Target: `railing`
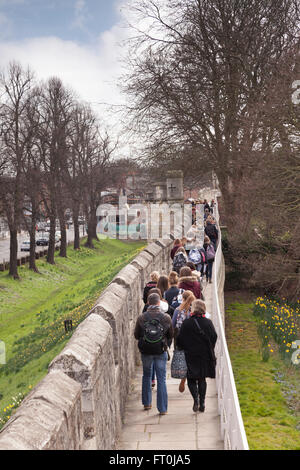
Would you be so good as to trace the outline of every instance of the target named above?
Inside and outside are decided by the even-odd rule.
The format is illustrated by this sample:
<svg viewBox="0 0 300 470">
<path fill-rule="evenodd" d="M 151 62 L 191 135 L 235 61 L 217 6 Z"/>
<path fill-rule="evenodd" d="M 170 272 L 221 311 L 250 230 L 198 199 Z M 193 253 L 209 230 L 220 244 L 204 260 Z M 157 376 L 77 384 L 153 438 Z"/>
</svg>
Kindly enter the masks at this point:
<svg viewBox="0 0 300 470">
<path fill-rule="evenodd" d="M 213 269 L 212 316 L 212 320 L 218 335 L 217 343 L 215 349 L 217 359 L 216 378 L 218 397 L 218 404 L 221 421 L 221 430 L 224 441 L 224 448 L 227 450 L 249 450 L 248 444 L 243 422 L 232 368 L 226 340 L 222 316 L 219 301 L 219 283 L 224 267 L 222 251 L 222 247 L 221 230 L 219 230 L 219 242 Z M 219 223 L 218 207 L 215 207 L 215 217 Z"/>
</svg>

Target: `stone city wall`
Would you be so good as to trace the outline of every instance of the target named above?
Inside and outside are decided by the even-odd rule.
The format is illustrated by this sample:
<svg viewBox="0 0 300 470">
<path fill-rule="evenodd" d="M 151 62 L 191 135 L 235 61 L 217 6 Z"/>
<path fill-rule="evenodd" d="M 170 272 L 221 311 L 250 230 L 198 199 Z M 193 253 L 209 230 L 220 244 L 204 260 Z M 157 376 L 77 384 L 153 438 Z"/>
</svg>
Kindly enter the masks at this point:
<svg viewBox="0 0 300 470">
<path fill-rule="evenodd" d="M 107 450 L 113 449 L 121 429 L 126 400 L 139 356 L 137 344 L 133 334 L 136 320 L 143 308 L 142 291 L 153 269 L 167 275 L 171 268 L 170 252 L 173 244 L 173 237 L 165 241 L 157 241 L 150 244 L 128 265 L 118 274 L 103 292 L 86 318 L 79 326 L 64 349 L 50 364 L 48 374 L 25 399 L 16 412 L 6 424 L 0 433 L 0 450 L 30 449 L 35 450 L 67 450 L 84 449 Z"/>
</svg>

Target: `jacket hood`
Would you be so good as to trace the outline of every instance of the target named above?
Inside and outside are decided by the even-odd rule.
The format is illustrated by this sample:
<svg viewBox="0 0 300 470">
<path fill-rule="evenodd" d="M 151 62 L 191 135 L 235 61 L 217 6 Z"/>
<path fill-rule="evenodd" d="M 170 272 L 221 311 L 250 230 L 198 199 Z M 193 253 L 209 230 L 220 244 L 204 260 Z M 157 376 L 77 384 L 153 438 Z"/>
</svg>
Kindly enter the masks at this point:
<svg viewBox="0 0 300 470">
<path fill-rule="evenodd" d="M 179 278 L 179 284 L 182 283 L 193 283 L 197 282 L 198 284 L 198 281 L 196 277 L 194 276 L 185 276 L 187 277 L 183 277 Z"/>
</svg>

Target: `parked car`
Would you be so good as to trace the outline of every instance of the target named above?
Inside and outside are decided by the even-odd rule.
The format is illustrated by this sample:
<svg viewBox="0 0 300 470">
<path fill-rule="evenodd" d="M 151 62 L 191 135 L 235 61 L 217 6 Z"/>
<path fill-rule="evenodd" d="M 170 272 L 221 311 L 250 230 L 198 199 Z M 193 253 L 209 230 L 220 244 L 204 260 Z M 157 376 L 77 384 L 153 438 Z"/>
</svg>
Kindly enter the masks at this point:
<svg viewBox="0 0 300 470">
<path fill-rule="evenodd" d="M 20 251 L 30 251 L 30 240 L 26 240 L 21 243 Z"/>
<path fill-rule="evenodd" d="M 56 231 L 55 234 L 55 241 L 56 243 L 60 241 L 61 241 L 61 231 Z"/>
<path fill-rule="evenodd" d="M 36 241 L 36 245 L 39 246 L 48 246 L 49 244 L 49 235 L 48 233 L 44 233 L 38 237 Z"/>
</svg>

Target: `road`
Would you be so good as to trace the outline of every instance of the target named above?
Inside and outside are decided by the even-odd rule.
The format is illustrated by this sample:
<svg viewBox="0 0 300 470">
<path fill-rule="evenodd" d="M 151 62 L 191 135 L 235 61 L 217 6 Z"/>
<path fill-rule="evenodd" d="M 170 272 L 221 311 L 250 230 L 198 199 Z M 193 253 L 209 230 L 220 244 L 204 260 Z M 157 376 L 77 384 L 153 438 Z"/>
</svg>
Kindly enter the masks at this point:
<svg viewBox="0 0 300 470">
<path fill-rule="evenodd" d="M 9 252 L 10 240 L 9 238 L 4 240 L 0 240 L 0 263 L 9 261 Z M 26 234 L 22 234 L 18 236 L 18 258 L 21 258 L 22 256 L 26 256 L 30 253 L 28 252 L 21 252 L 20 247 L 21 247 L 21 243 L 26 240 L 29 240 L 29 235 L 25 233 Z M 67 230 L 67 242 L 70 242 L 74 240 L 74 230 L 72 226 L 71 228 Z M 36 252 L 42 251 L 46 249 L 48 247 L 46 246 L 36 246 Z M 80 226 L 80 236 L 83 236 L 83 226 Z M 38 237 L 41 232 L 37 232 L 37 237 Z"/>
</svg>

